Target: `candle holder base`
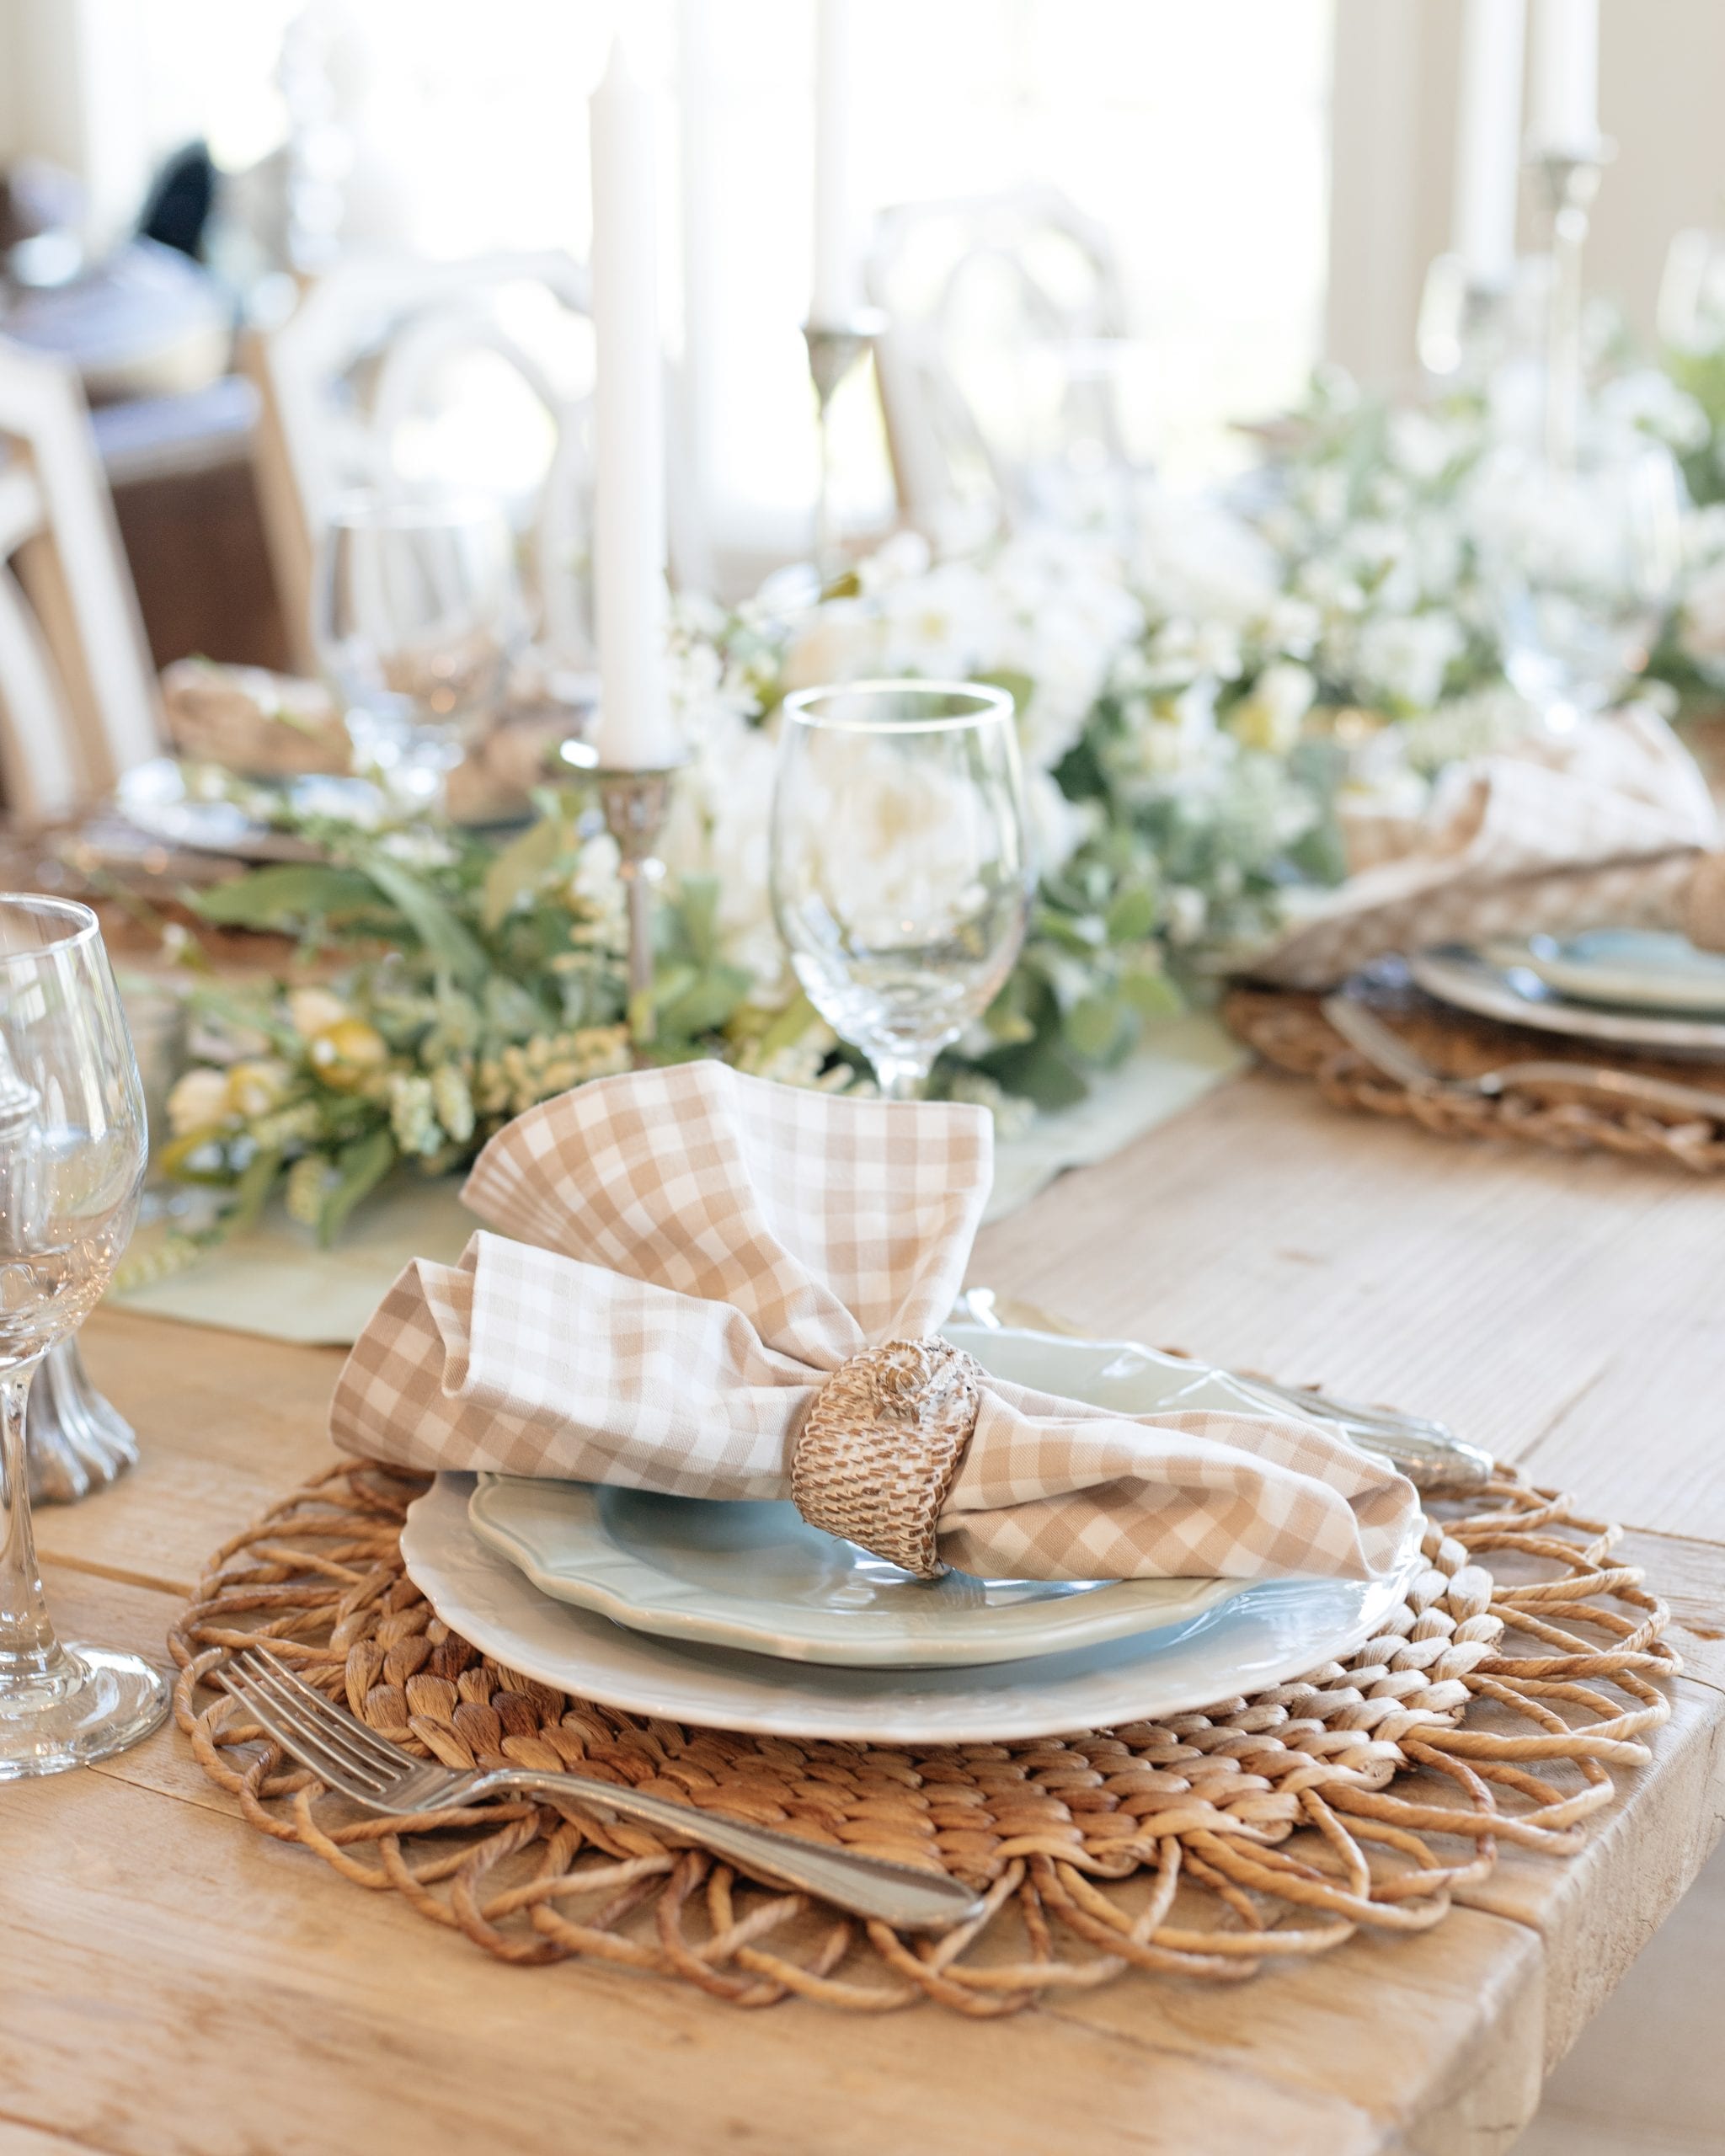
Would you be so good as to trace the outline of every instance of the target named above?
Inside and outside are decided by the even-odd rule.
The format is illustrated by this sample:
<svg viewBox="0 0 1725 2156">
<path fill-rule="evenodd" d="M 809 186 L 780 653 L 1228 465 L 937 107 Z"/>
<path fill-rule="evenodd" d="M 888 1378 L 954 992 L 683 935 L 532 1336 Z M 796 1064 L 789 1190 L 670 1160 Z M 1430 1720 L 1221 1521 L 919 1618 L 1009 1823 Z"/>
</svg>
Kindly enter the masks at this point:
<svg viewBox="0 0 1725 2156">
<path fill-rule="evenodd" d="M 636 770 L 598 768 L 590 774 L 598 789 L 606 825 L 620 849 L 619 874 L 625 889 L 628 915 L 628 1025 L 637 1066 L 648 1060 L 657 1033 L 654 995 L 654 900 L 666 869 L 656 849 L 670 805 L 672 785 L 682 763 Z"/>
<path fill-rule="evenodd" d="M 25 1452 L 32 1503 L 73 1502 L 113 1481 L 137 1459 L 137 1442 L 132 1428 L 93 1385 L 74 1335 L 59 1341 L 47 1352 L 31 1383 L 26 1414 Z"/>
<path fill-rule="evenodd" d="M 815 521 L 814 549 L 817 571 L 825 584 L 841 568 L 833 493 L 833 448 L 830 409 L 839 387 L 876 344 L 889 320 L 884 310 L 862 307 L 841 322 L 805 323 L 803 332 L 816 401 L 820 477 Z"/>
<path fill-rule="evenodd" d="M 1557 148 L 1534 143 L 1528 157 L 1543 181 L 1551 216 L 1552 268 L 1546 333 L 1545 453 L 1554 472 L 1573 471 L 1578 451 L 1583 395 L 1583 262 L 1592 210 L 1605 168 L 1616 157 L 1616 144 L 1601 136 L 1589 146 Z"/>
</svg>

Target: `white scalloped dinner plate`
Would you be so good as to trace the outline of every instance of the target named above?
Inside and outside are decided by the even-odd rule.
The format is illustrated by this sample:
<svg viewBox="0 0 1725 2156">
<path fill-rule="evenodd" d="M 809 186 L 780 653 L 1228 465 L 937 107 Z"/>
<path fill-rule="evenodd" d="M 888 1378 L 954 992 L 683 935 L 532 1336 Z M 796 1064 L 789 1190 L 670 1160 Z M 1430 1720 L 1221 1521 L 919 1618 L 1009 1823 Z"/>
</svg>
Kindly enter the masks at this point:
<svg viewBox="0 0 1725 2156">
<path fill-rule="evenodd" d="M 410 1506 L 400 1542 L 407 1572 L 445 1622 L 475 1646 L 513 1669 L 559 1689 L 645 1716 L 760 1734 L 890 1743 L 996 1742 L 1108 1726 L 1198 1709 L 1297 1678 L 1364 1645 L 1395 1609 L 1419 1561 L 1416 1542 L 1395 1577 L 1377 1583 L 1299 1578 L 1252 1586 L 1208 1613 L 1149 1634 L 1058 1654 L 969 1669 L 833 1668 L 650 1636 L 541 1593 L 521 1572 L 478 1540 L 467 1517 L 474 1477 L 441 1474 L 429 1493 Z"/>
<path fill-rule="evenodd" d="M 588 1484 L 481 1475 L 468 1509 L 474 1532 L 545 1593 L 647 1633 L 841 1667 L 969 1667 L 1069 1650 L 1185 1622 L 1245 1590 L 1243 1582 L 1206 1578 L 1085 1582 L 996 1581 L 954 1572 L 939 1581 L 921 1581 L 861 1549 L 809 1527 L 788 1502 L 716 1502 Z M 1128 1343 L 1086 1341 L 1012 1329 L 949 1325 L 944 1334 L 993 1372 L 1061 1396 L 1082 1398 L 1135 1414 L 1200 1405 L 1263 1414 L 1266 1406 L 1223 1374 Z"/>
<path fill-rule="evenodd" d="M 1378 1584 L 1307 1578 L 1225 1586 L 1202 1607 L 1123 1637 L 1057 1641 L 1061 1650 L 978 1664 L 841 1666 L 717 1642 L 654 1636 L 543 1593 L 513 1562 L 480 1540 L 468 1517 L 475 1478 L 446 1476 L 410 1509 L 401 1545 L 409 1573 L 446 1621 L 485 1652 L 541 1681 L 640 1713 L 751 1732 L 879 1742 L 988 1742 L 1110 1724 L 1189 1710 L 1295 1677 L 1364 1643 L 1393 1609 L 1418 1557 L 1414 1542 L 1396 1577 Z M 1178 1406 L 1226 1406 L 1244 1412 L 1274 1412 L 1262 1397 L 1225 1374 L 1127 1342 L 1089 1341 L 965 1324 L 943 1329 L 997 1375 L 1133 1413 Z M 1023 1606 L 1062 1620 L 1127 1583 L 1110 1582 Z"/>
</svg>

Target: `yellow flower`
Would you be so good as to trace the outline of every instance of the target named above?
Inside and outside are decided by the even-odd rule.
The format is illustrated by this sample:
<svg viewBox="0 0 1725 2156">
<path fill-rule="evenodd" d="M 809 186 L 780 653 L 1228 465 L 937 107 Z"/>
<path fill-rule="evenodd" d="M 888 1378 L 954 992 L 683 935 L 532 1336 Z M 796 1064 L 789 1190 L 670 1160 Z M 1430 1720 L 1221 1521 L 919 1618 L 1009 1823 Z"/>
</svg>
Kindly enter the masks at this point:
<svg viewBox="0 0 1725 2156">
<path fill-rule="evenodd" d="M 296 1030 L 308 1041 L 342 1023 L 351 1016 L 349 1006 L 327 989 L 313 986 L 295 990 L 289 994 L 287 1000 L 290 1018 Z"/>
<path fill-rule="evenodd" d="M 380 1033 L 365 1021 L 349 1017 L 318 1033 L 308 1043 L 308 1059 L 318 1076 L 328 1087 L 340 1091 L 357 1091 L 387 1062 L 388 1049 Z"/>
<path fill-rule="evenodd" d="M 232 1112 L 248 1119 L 264 1114 L 284 1097 L 292 1075 L 289 1065 L 278 1059 L 254 1059 L 234 1063 L 228 1070 L 227 1083 L 227 1104 Z"/>
</svg>

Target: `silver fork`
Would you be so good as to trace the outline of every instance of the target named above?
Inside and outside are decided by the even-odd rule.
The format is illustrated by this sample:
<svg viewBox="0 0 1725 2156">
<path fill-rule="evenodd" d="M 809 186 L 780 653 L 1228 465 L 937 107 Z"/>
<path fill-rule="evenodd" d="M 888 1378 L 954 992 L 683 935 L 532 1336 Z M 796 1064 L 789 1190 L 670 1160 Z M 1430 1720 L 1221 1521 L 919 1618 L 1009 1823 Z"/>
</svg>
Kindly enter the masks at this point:
<svg viewBox="0 0 1725 2156">
<path fill-rule="evenodd" d="M 570 1799 L 585 1812 L 641 1822 L 702 1847 L 753 1874 L 906 1931 L 947 1929 L 978 1916 L 983 1903 L 970 1889 L 948 1876 L 713 1816 L 666 1799 L 581 1775 L 526 1769 L 460 1771 L 414 1758 L 348 1715 L 260 1647 L 240 1652 L 216 1673 L 216 1678 L 281 1748 L 334 1790 L 366 1809 L 388 1814 L 430 1813 L 509 1790 Z"/>
<path fill-rule="evenodd" d="M 1553 1059 L 1515 1061 L 1471 1078 L 1451 1078 L 1434 1070 L 1393 1030 L 1357 1000 L 1342 992 L 1324 998 L 1321 1007 L 1323 1017 L 1346 1041 L 1380 1070 L 1413 1090 L 1430 1094 L 1492 1099 L 1519 1086 L 1573 1085 L 1616 1100 L 1725 1123 L 1725 1093 L 1602 1066 Z"/>
</svg>

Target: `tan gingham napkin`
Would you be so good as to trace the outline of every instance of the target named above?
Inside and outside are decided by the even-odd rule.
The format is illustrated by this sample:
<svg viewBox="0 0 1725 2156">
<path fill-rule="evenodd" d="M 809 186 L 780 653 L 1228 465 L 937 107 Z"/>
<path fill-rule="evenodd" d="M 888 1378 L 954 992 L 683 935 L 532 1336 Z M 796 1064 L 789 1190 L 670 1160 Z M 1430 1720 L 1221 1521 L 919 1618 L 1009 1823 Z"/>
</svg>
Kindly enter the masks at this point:
<svg viewBox="0 0 1725 2156">
<path fill-rule="evenodd" d="M 974 1106 L 856 1101 L 781 1086 L 704 1062 L 596 1081 L 527 1112 L 490 1141 L 464 1190 L 465 1201 L 485 1223 L 455 1267 L 417 1260 L 403 1273 L 356 1342 L 337 1385 L 330 1426 L 338 1445 L 417 1467 L 593 1481 L 710 1498 L 786 1498 L 797 1435 L 825 1378 L 869 1346 L 931 1334 L 953 1305 L 991 1176 L 991 1120 Z M 985 1576 L 1051 1577 L 1381 1574 L 1395 1563 L 1418 1508 L 1410 1484 L 1318 1425 L 1295 1417 L 1208 1412 L 1130 1417 L 986 1378 L 977 1424 L 938 1518 L 940 1558 Z"/>
<path fill-rule="evenodd" d="M 1725 947 L 1725 875 L 1717 814 L 1699 769 L 1669 726 L 1647 707 L 1632 707 L 1580 726 L 1568 735 L 1534 739 L 1453 768 L 1439 781 L 1425 815 L 1406 825 L 1397 851 L 1316 899 L 1272 947 L 1250 960 L 1252 976 L 1291 987 L 1322 990 L 1380 955 L 1439 944 L 1610 925 L 1676 928 L 1712 947 Z"/>
</svg>

